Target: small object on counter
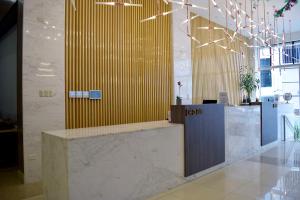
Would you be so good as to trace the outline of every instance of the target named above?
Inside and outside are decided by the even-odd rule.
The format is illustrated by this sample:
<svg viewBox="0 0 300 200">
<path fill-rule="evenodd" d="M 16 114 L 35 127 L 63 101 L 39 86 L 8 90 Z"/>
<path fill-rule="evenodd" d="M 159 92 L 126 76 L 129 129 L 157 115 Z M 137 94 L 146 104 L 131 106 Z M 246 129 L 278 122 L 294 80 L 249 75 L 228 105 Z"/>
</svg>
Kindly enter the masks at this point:
<svg viewBox="0 0 300 200">
<path fill-rule="evenodd" d="M 227 92 L 220 92 L 219 95 L 219 102 L 220 104 L 229 105 L 229 100 Z"/>
<path fill-rule="evenodd" d="M 294 113 L 296 116 L 300 116 L 300 109 L 294 109 Z"/>
<path fill-rule="evenodd" d="M 176 105 L 182 105 L 182 99 L 180 91 L 181 93 L 181 87 L 184 85 L 180 82 L 182 81 L 178 81 L 177 83 L 179 92 L 179 94 L 176 98 Z"/>
<path fill-rule="evenodd" d="M 291 93 L 285 93 L 283 96 L 283 97 L 287 104 L 289 103 L 289 102 L 292 98 L 293 97 Z"/>
<path fill-rule="evenodd" d="M 275 103 L 279 102 L 280 96 L 279 94 L 275 94 L 274 97 L 274 101 Z"/>
<path fill-rule="evenodd" d="M 179 96 L 177 96 L 176 99 L 176 105 L 182 105 L 182 98 Z"/>
<path fill-rule="evenodd" d="M 168 111 L 168 121 L 170 124 L 172 120 L 171 119 L 171 111 Z"/>
</svg>

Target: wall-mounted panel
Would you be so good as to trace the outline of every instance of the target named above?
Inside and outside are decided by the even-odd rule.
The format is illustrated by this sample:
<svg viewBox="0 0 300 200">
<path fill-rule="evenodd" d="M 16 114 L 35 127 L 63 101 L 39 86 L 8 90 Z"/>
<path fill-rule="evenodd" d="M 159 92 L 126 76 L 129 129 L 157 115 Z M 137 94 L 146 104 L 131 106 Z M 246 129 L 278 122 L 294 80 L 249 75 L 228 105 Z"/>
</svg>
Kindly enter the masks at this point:
<svg viewBox="0 0 300 200">
<path fill-rule="evenodd" d="M 156 1 L 140 0 L 134 2 L 143 4 L 142 8 L 101 6 L 95 4 L 95 0 L 76 0 L 76 12 L 72 6 L 71 1 L 67 0 L 66 6 L 66 128 L 75 128 L 138 122 L 160 120 L 166 119 L 171 102 L 172 82 L 172 66 L 171 21 L 170 17 L 159 17 L 153 21 L 141 23 L 140 20 L 158 13 L 158 8 L 162 11 L 169 10 L 169 6 L 162 3 L 158 6 Z M 87 91 L 89 90 L 102 90 L 104 97 L 100 100 L 78 99 L 68 98 L 69 91 Z"/>
</svg>

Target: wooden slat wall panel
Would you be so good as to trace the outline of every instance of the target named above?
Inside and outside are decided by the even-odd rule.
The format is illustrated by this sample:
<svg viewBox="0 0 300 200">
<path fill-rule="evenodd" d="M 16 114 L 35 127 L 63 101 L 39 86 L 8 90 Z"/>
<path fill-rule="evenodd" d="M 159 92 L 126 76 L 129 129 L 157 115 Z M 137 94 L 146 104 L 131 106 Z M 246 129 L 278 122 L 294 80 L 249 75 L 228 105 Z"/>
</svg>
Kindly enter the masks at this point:
<svg viewBox="0 0 300 200">
<path fill-rule="evenodd" d="M 157 14 L 157 1 L 139 0 L 134 1 L 145 5 L 141 8 L 132 8 L 101 6 L 95 5 L 95 0 L 76 0 L 77 11 L 75 13 L 69 0 L 66 0 L 66 114 L 66 128 L 73 128 L 90 127 L 97 126 L 160 120 L 166 119 L 171 102 L 172 84 L 172 58 L 171 17 L 161 17 L 152 22 L 140 23 L 141 19 Z M 103 91 L 103 99 L 96 101 L 85 99 L 72 99 L 68 98 L 69 91 L 88 91 L 86 90 L 99 89 Z M 160 10 L 169 10 L 169 5 L 160 4 Z"/>
<path fill-rule="evenodd" d="M 196 104 L 202 103 L 204 99 L 219 99 L 219 92 L 228 92 L 229 103 L 235 105 L 239 105 L 241 101 L 240 83 L 239 79 L 241 66 L 247 66 L 250 70 L 253 66 L 251 66 L 252 50 L 246 47 L 241 41 L 232 42 L 228 39 L 218 43 L 222 45 L 229 47 L 241 53 L 242 51 L 244 56 L 227 51 L 216 45 L 211 45 L 201 48 L 196 48 L 200 45 L 196 42 L 192 40 L 192 56 L 193 78 L 193 103 Z M 202 17 L 198 17 L 192 21 L 191 25 L 192 35 L 202 42 L 202 44 L 210 41 L 208 30 L 199 30 L 198 27 L 208 26 L 208 20 Z M 224 31 L 211 31 L 211 41 L 215 40 L 225 38 Z M 249 43 L 248 39 L 238 33 L 238 36 Z M 211 22 L 211 26 L 223 27 L 218 24 Z M 232 31 L 228 32 L 233 35 Z"/>
</svg>

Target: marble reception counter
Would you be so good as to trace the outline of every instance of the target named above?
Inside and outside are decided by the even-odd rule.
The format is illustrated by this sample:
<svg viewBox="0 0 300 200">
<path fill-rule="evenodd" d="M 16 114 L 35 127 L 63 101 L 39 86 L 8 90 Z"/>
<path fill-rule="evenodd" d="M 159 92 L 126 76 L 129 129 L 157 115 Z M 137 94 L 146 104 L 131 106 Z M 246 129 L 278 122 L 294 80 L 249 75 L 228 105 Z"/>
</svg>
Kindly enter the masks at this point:
<svg viewBox="0 0 300 200">
<path fill-rule="evenodd" d="M 260 106 L 237 106 L 233 107 L 225 106 L 225 125 L 226 139 L 225 137 L 226 145 L 226 161 L 230 163 L 246 157 L 261 149 L 261 115 Z"/>
<path fill-rule="evenodd" d="M 257 152 L 270 147 L 278 141 L 278 124 L 277 120 L 278 116 L 278 105 L 270 102 L 264 102 L 259 105 L 244 106 L 230 107 L 225 107 L 225 118 L 226 140 L 226 162 L 228 163 L 236 161 L 250 156 Z"/>
<path fill-rule="evenodd" d="M 154 194 L 161 192 L 185 182 L 183 178 L 184 169 L 183 142 L 183 126 L 179 125 L 171 124 L 166 121 L 159 121 L 157 122 L 151 122 L 81 129 L 54 131 L 50 131 L 42 133 L 42 151 L 43 181 L 45 197 L 49 200 L 81 200 L 85 199 L 92 200 L 127 200 L 144 199 Z"/>
<path fill-rule="evenodd" d="M 47 200 L 80 200 L 84 199 L 95 200 L 142 200 L 158 193 L 172 188 L 238 160 L 243 159 L 257 152 L 264 150 L 261 146 L 261 113 L 260 106 L 241 106 L 237 107 L 223 107 L 223 124 L 225 137 L 225 146 L 218 149 L 224 149 L 225 160 L 216 162 L 207 169 L 185 178 L 185 149 L 190 149 L 185 147 L 185 129 L 183 124 L 171 124 L 166 121 L 150 122 L 71 130 L 47 131 L 42 133 L 42 160 L 44 193 Z M 222 144 L 223 139 L 216 143 L 211 140 L 214 144 Z M 214 126 L 218 126 L 218 122 L 214 122 Z"/>
</svg>

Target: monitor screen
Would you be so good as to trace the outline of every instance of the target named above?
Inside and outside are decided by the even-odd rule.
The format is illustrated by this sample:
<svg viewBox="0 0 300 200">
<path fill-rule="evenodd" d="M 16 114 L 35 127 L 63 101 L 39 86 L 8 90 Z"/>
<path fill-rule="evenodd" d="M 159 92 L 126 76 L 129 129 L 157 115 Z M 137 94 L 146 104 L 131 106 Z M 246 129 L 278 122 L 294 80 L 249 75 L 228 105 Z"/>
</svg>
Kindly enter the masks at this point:
<svg viewBox="0 0 300 200">
<path fill-rule="evenodd" d="M 217 104 L 217 100 L 203 100 L 203 104 Z"/>
</svg>

